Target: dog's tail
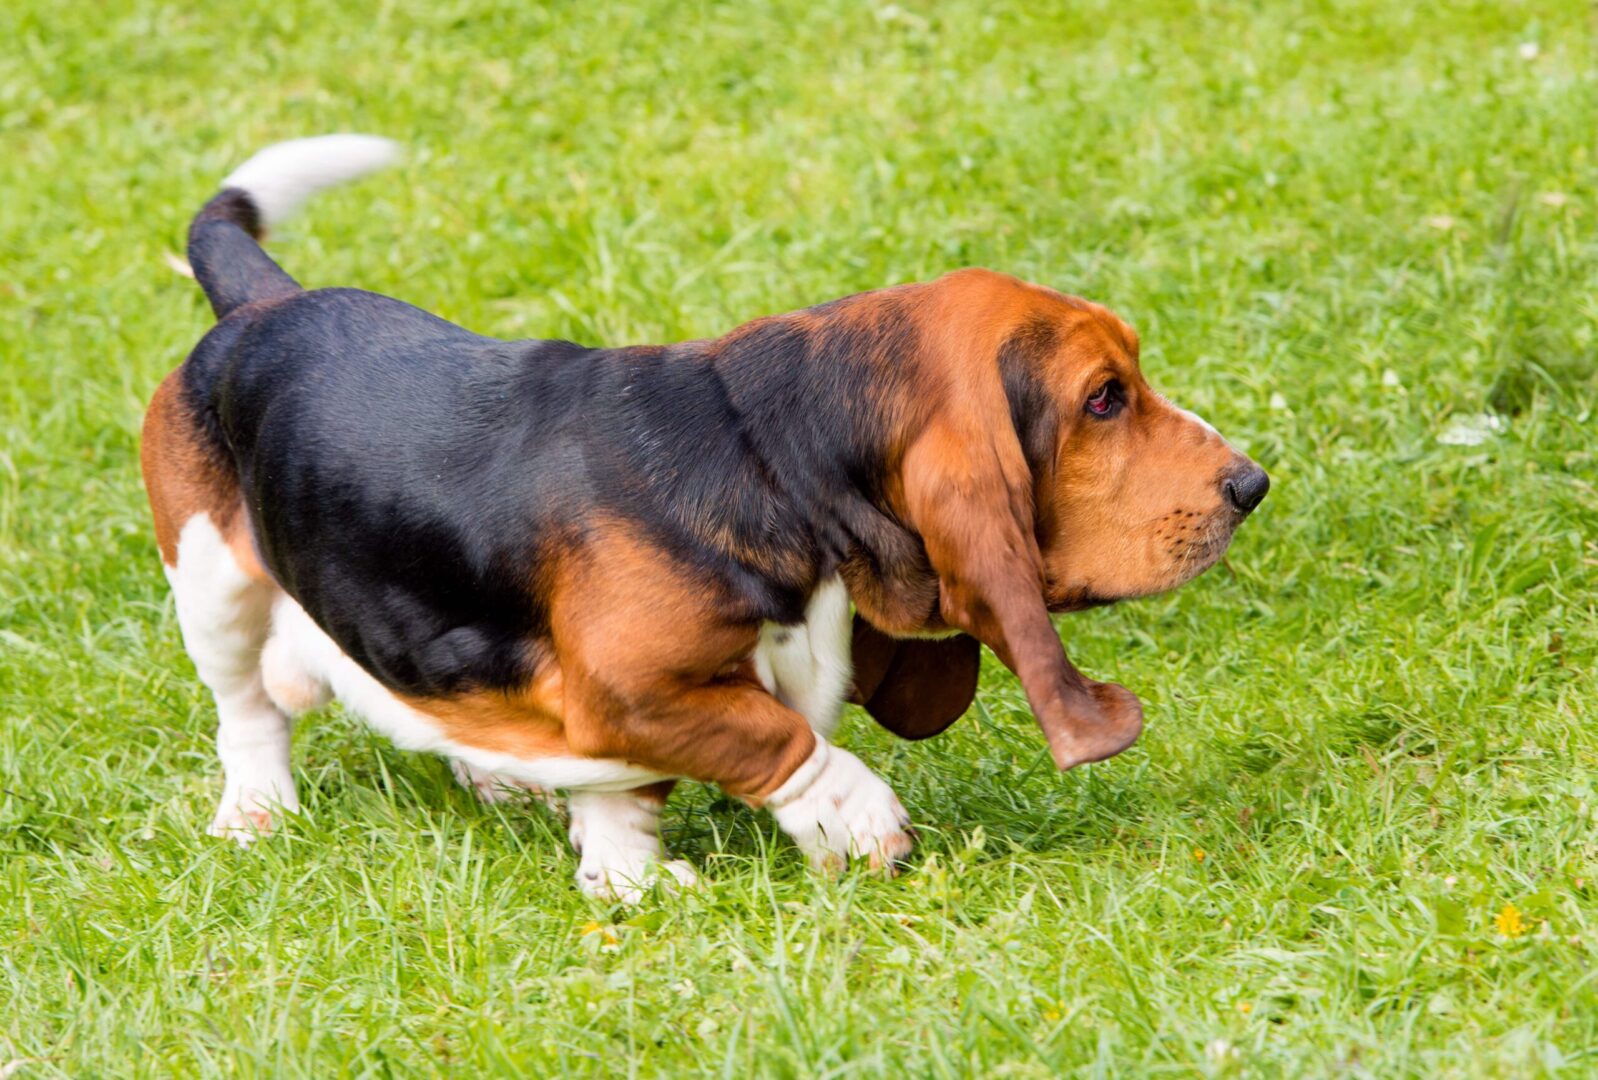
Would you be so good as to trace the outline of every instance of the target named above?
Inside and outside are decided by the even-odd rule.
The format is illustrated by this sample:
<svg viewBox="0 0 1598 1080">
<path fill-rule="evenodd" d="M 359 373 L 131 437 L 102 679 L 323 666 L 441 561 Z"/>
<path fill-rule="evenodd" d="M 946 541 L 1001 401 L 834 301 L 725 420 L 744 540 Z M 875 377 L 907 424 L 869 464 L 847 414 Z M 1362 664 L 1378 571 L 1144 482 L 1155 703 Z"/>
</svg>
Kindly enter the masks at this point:
<svg viewBox="0 0 1598 1080">
<path fill-rule="evenodd" d="M 219 319 L 243 304 L 300 292 L 300 285 L 272 260 L 258 244 L 266 228 L 281 222 L 317 191 L 358 178 L 393 163 L 399 157 L 399 145 L 387 139 L 366 135 L 339 134 L 293 140 L 272 145 L 253 156 L 223 181 L 221 191 L 200 209 L 190 226 L 187 250 L 189 262 Z"/>
</svg>

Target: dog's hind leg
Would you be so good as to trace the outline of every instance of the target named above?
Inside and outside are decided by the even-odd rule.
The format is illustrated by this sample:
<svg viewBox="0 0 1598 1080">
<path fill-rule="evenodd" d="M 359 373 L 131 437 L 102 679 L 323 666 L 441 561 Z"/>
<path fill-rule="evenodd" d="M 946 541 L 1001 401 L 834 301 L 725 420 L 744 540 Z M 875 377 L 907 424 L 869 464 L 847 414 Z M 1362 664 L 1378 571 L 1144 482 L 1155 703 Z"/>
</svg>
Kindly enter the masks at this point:
<svg viewBox="0 0 1598 1080">
<path fill-rule="evenodd" d="M 176 565 L 168 569 L 185 646 L 199 675 L 214 696 L 218 714 L 217 747 L 225 775 L 224 793 L 208 832 L 246 844 L 273 830 L 276 810 L 298 811 L 297 795 L 290 771 L 291 721 L 269 696 L 262 676 L 262 650 L 267 637 L 274 586 L 247 573 L 207 513 L 192 517 L 181 531 Z"/>
<path fill-rule="evenodd" d="M 160 387 L 147 414 L 141 452 L 163 565 L 175 596 L 178 620 L 186 648 L 202 681 L 213 692 L 218 714 L 217 746 L 225 774 L 224 794 L 208 831 L 246 843 L 273 829 L 275 811 L 299 809 L 290 767 L 290 720 L 269 698 L 262 676 L 262 650 L 267 639 L 273 601 L 279 590 L 261 567 L 255 553 L 234 477 L 207 445 L 193 412 L 185 405 L 176 373 Z"/>
<path fill-rule="evenodd" d="M 324 674 L 318 670 L 313 658 L 313 650 L 306 648 L 301 628 L 310 621 L 287 594 L 279 593 L 273 607 L 271 632 L 261 653 L 261 672 L 267 696 L 283 712 L 291 718 L 321 708 L 332 700 L 332 692 Z"/>
</svg>

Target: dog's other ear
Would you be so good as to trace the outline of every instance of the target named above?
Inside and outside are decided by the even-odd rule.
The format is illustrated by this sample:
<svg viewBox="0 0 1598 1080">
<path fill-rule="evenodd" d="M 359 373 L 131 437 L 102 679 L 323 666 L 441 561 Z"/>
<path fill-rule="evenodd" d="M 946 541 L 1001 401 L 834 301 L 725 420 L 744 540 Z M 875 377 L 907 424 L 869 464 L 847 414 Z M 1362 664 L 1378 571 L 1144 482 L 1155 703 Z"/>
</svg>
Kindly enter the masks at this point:
<svg viewBox="0 0 1598 1080">
<path fill-rule="evenodd" d="M 965 712 L 975 697 L 980 665 L 980 644 L 973 638 L 963 634 L 941 639 L 894 639 L 880 632 L 857 614 L 853 626 L 854 689 L 850 701 L 863 707 L 882 727 L 907 740 L 925 739 L 941 733 Z"/>
</svg>

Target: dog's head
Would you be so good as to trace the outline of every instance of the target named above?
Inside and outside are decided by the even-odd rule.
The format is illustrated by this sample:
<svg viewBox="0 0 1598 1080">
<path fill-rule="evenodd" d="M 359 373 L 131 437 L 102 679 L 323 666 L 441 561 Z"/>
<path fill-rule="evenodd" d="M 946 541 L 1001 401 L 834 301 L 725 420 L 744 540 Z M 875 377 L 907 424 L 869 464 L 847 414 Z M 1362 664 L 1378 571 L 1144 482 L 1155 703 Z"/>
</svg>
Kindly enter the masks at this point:
<svg viewBox="0 0 1598 1080">
<path fill-rule="evenodd" d="M 1137 336 L 1122 319 L 1098 305 L 986 271 L 960 271 L 906 293 L 901 301 L 917 314 L 920 348 L 913 359 L 924 398 L 914 410 L 894 484 L 898 515 L 918 533 L 938 582 L 937 617 L 920 630 L 958 629 L 987 645 L 1019 676 L 1061 768 L 1112 755 L 1134 740 L 1142 723 L 1138 700 L 1123 688 L 1086 679 L 1070 664 L 1048 615 L 1165 591 L 1188 581 L 1221 559 L 1238 525 L 1260 503 L 1270 483 L 1263 469 L 1230 446 L 1209 424 L 1163 398 L 1143 377 Z M 962 711 L 975 687 L 975 645 L 948 641 L 883 643 L 856 633 L 861 670 L 884 673 L 867 695 L 894 701 L 895 728 L 931 734 L 907 719 L 919 713 L 948 723 L 953 701 Z"/>
<path fill-rule="evenodd" d="M 1183 584 L 1221 559 L 1238 524 L 1262 501 L 1270 483 L 1263 469 L 1233 448 L 1203 419 L 1170 403 L 1147 383 L 1139 364 L 1139 340 L 1131 327 L 1102 306 L 1038 290 L 1026 322 L 1013 329 L 997 353 L 1011 419 L 1033 486 L 1033 521 L 1049 610 L 1061 611 L 1161 592 Z"/>
</svg>

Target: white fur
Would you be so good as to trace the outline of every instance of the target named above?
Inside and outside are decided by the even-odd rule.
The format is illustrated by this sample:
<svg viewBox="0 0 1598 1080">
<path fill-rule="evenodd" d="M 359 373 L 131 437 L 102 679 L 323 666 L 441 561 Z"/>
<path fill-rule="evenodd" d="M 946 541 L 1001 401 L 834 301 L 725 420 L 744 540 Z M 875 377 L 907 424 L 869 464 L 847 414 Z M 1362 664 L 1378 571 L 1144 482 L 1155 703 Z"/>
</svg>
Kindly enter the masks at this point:
<svg viewBox="0 0 1598 1080">
<path fill-rule="evenodd" d="M 273 637 L 281 636 L 301 671 L 328 684 L 336 698 L 402 749 L 436 752 L 463 761 L 475 769 L 493 774 L 500 782 L 541 789 L 626 790 L 666 778 L 659 773 L 619 760 L 556 756 L 529 759 L 461 744 L 448 738 L 433 719 L 403 703 L 345 654 L 290 597 L 280 595 L 273 612 Z"/>
<path fill-rule="evenodd" d="M 597 899 L 636 904 L 656 881 L 691 887 L 698 879 L 691 865 L 679 860 L 662 863 L 663 849 L 658 831 L 662 803 L 625 792 L 609 793 L 584 790 L 570 794 L 570 840 L 581 856 L 576 880 L 582 892 Z"/>
<path fill-rule="evenodd" d="M 222 187 L 242 189 L 250 195 L 266 226 L 275 225 L 294 213 L 302 203 L 318 191 L 359 178 L 396 162 L 401 152 L 398 144 L 388 139 L 372 135 L 336 134 L 279 142 L 260 151 L 223 180 Z"/>
<path fill-rule="evenodd" d="M 1178 411 L 1187 418 L 1202 428 L 1208 433 L 1217 437 L 1221 437 L 1219 431 L 1215 427 L 1202 417 L 1195 413 L 1187 409 L 1178 407 Z"/>
<path fill-rule="evenodd" d="M 1216 428 L 1201 416 L 1178 405 L 1161 395 L 1156 395 L 1173 409 L 1209 434 L 1225 441 Z"/>
<path fill-rule="evenodd" d="M 175 566 L 167 568 L 185 645 L 203 682 L 213 692 L 218 712 L 217 748 L 225 774 L 224 794 L 208 832 L 247 843 L 272 830 L 274 810 L 298 811 L 297 794 L 290 770 L 291 721 L 268 696 L 262 680 L 261 653 L 267 634 L 272 587 L 251 580 L 241 569 L 218 529 L 205 513 L 191 518 L 180 532 Z"/>
<path fill-rule="evenodd" d="M 299 660 L 290 635 L 282 633 L 272 633 L 262 651 L 261 662 L 262 676 L 267 694 L 278 707 L 289 716 L 293 717 L 324 707 L 331 699 L 331 688 L 327 683 L 305 668 Z"/>
<path fill-rule="evenodd" d="M 849 597 L 842 579 L 836 576 L 822 583 L 807 603 L 804 623 L 792 627 L 769 623 L 762 627 L 754 658 L 757 675 L 768 692 L 805 717 L 819 737 L 829 740 L 836 728 L 852 674 L 852 626 Z"/>
<path fill-rule="evenodd" d="M 875 864 L 891 863 L 910 851 L 909 818 L 892 789 L 854 755 L 819 738 L 811 756 L 766 800 L 778 823 L 817 866 L 840 866 L 852 857 L 867 857 Z"/>
</svg>

